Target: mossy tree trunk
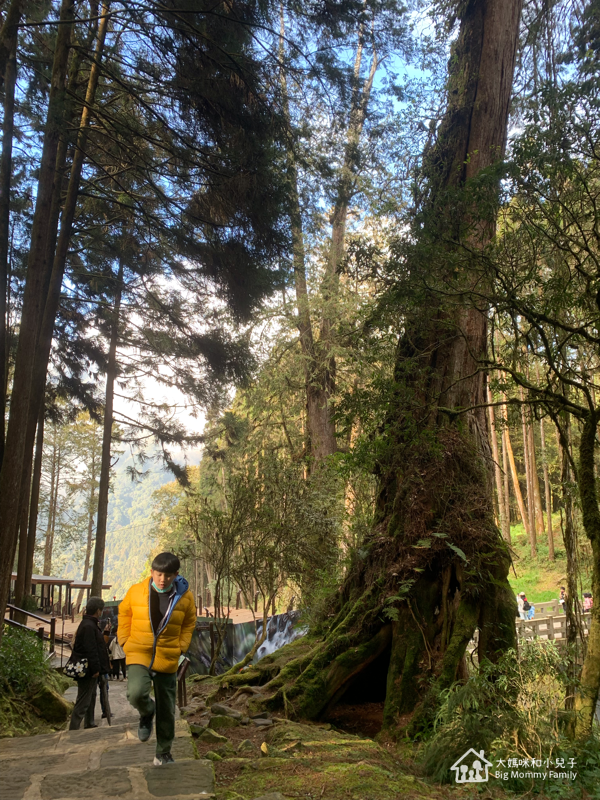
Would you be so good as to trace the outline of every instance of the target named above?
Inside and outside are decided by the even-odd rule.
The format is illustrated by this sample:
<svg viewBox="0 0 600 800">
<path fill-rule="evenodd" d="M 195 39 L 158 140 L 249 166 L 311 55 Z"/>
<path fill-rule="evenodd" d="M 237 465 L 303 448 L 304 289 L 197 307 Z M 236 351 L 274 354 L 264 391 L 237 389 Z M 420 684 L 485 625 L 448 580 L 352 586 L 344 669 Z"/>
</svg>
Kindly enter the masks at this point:
<svg viewBox="0 0 600 800">
<path fill-rule="evenodd" d="M 399 344 L 395 372 L 395 393 L 386 424 L 388 451 L 380 466 L 377 520 L 323 624 L 323 638 L 311 651 L 292 661 L 267 685 L 271 692 L 263 703 L 267 708 L 285 707 L 287 713 L 314 719 L 322 717 L 365 672 L 376 659 L 388 660 L 384 726 L 416 732 L 431 720 L 439 691 L 463 675 L 465 651 L 478 628 L 478 656 L 494 659 L 515 642 L 516 601 L 507 580 L 510 558 L 494 520 L 490 446 L 487 425 L 485 375 L 480 365 L 486 354 L 487 322 L 484 309 L 441 300 L 442 294 L 429 289 L 431 257 L 418 248 L 433 242 L 441 264 L 442 279 L 456 280 L 453 256 L 462 230 L 471 231 L 463 243 L 470 249 L 487 245 L 494 232 L 493 214 L 482 220 L 474 203 L 464 204 L 457 220 L 457 201 L 464 184 L 503 157 L 521 8 L 521 0 L 474 0 L 463 4 L 460 32 L 451 57 L 447 109 L 436 143 L 423 159 L 427 197 L 409 273 L 422 276 L 420 310 L 405 316 L 405 332 Z M 259 667 L 232 683 L 264 679 Z M 473 277 L 467 269 L 459 279 L 467 290 L 472 288 Z M 497 184 L 491 180 L 489 209 L 495 206 Z"/>
</svg>

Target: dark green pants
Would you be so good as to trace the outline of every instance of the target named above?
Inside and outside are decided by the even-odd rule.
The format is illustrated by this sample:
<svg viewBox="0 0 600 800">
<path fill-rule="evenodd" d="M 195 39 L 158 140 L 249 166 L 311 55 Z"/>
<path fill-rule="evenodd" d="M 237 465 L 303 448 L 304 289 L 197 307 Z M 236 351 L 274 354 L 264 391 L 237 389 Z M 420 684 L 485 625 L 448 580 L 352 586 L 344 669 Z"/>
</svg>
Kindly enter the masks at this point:
<svg viewBox="0 0 600 800">
<path fill-rule="evenodd" d="M 157 755 L 170 752 L 175 732 L 175 713 L 177 678 L 177 673 L 170 674 L 154 672 L 141 665 L 129 665 L 127 669 L 127 698 L 130 703 L 143 717 L 155 713 L 155 726 L 157 742 L 156 751 Z M 155 699 L 151 700 L 150 693 L 153 686 Z"/>
</svg>

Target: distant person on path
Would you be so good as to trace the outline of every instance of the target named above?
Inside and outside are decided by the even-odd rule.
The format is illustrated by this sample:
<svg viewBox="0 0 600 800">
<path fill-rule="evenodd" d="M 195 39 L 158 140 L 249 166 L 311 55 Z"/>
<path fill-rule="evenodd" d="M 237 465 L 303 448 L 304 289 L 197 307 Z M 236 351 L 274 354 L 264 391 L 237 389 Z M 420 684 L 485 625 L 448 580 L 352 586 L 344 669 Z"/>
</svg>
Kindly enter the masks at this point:
<svg viewBox="0 0 600 800">
<path fill-rule="evenodd" d="M 583 608 L 584 612 L 592 611 L 593 603 L 593 599 L 592 594 L 588 592 L 583 592 Z"/>
<path fill-rule="evenodd" d="M 525 610 L 524 605 L 526 598 L 525 592 L 521 592 L 517 597 L 517 601 L 518 611 L 520 619 L 525 620 L 527 619 L 527 615 Z"/>
<path fill-rule="evenodd" d="M 564 586 L 561 586 L 560 589 L 559 603 L 560 603 L 563 614 L 565 610 L 566 594 L 566 590 Z"/>
<path fill-rule="evenodd" d="M 122 680 L 127 677 L 126 670 L 126 655 L 118 640 L 115 635 L 109 646 L 109 652 L 112 663 L 112 677 L 116 680 Z M 120 678 L 120 673 L 122 670 L 122 678 Z"/>
<path fill-rule="evenodd" d="M 530 608 L 528 612 L 527 619 L 530 620 L 534 618 L 535 614 L 535 607 L 533 603 L 530 603 Z"/>
<path fill-rule="evenodd" d="M 128 701 L 140 712 L 138 736 L 143 743 L 150 738 L 155 715 L 157 744 L 154 762 L 157 766 L 173 762 L 171 748 L 175 732 L 175 708 L 179 657 L 188 650 L 196 622 L 195 602 L 187 581 L 179 575 L 180 561 L 174 554 L 166 552 L 157 555 L 152 564 L 151 577 L 131 586 L 119 607 L 118 640 L 126 655 L 128 685 L 127 692 Z M 153 685 L 155 701 L 149 696 Z"/>
<path fill-rule="evenodd" d="M 78 681 L 78 694 L 72 714 L 69 729 L 78 730 L 85 716 L 84 727 L 89 728 L 97 727 L 94 721 L 97 687 L 100 676 L 110 671 L 110 665 L 105 643 L 99 627 L 99 622 L 105 602 L 99 597 L 92 597 L 87 602 L 86 611 L 76 633 L 73 645 L 73 652 L 79 658 L 86 658 L 88 662 L 88 669 L 86 677 Z"/>
</svg>

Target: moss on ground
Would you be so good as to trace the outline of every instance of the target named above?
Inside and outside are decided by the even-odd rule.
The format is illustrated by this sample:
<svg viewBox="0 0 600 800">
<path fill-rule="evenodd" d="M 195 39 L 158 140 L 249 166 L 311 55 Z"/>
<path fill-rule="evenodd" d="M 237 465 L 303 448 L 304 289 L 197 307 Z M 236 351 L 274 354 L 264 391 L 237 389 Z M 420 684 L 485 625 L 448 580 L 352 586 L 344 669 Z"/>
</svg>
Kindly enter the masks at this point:
<svg viewBox="0 0 600 800">
<path fill-rule="evenodd" d="M 442 785 L 424 776 L 420 762 L 422 746 L 405 740 L 395 741 L 383 731 L 374 739 L 364 735 L 354 735 L 335 728 L 329 723 L 290 720 L 274 715 L 272 727 L 260 728 L 250 723 L 226 730 L 227 744 L 217 748 L 194 737 L 198 756 L 205 759 L 209 750 L 216 752 L 220 759 L 213 761 L 216 781 L 216 800 L 250 800 L 272 792 L 279 792 L 288 800 L 400 800 L 458 800 L 508 800 L 517 796 L 504 790 L 499 781 L 493 780 L 486 784 L 457 786 L 453 784 Z M 201 726 L 207 724 L 210 713 L 206 705 L 219 685 L 218 678 L 192 682 L 192 693 L 199 707 L 187 719 Z M 244 713 L 260 691 L 256 686 L 249 694 L 233 686 L 228 692 L 220 691 L 227 704 Z M 549 800 L 545 795 L 535 795 L 540 800 Z"/>
<path fill-rule="evenodd" d="M 416 773 L 414 762 L 407 761 L 400 748 L 390 742 L 379 743 L 371 739 L 334 730 L 327 724 L 302 723 L 279 719 L 273 727 L 262 732 L 264 739 L 261 758 L 254 752 L 244 759 L 240 753 L 223 754 L 223 760 L 214 762 L 216 781 L 216 800 L 249 800 L 271 792 L 280 792 L 288 799 L 317 800 L 396 800 L 401 797 L 407 800 L 440 800 L 458 795 L 467 798 L 481 796 L 480 787 L 440 786 L 427 781 Z M 485 787 L 485 797 L 507 797 Z"/>
<path fill-rule="evenodd" d="M 279 790 L 287 797 L 312 798 L 329 798 L 333 800 L 396 800 L 400 795 L 404 798 L 428 798 L 435 797 L 429 786 L 422 784 L 414 777 L 396 774 L 377 765 L 362 761 L 358 763 L 338 763 L 324 762 L 319 759 L 289 759 L 265 758 L 258 762 L 254 762 L 243 770 L 228 787 L 226 793 L 234 792 L 244 798 L 251 798 Z M 218 791 L 217 800 L 231 795 Z M 220 765 L 216 764 L 217 779 Z"/>
</svg>

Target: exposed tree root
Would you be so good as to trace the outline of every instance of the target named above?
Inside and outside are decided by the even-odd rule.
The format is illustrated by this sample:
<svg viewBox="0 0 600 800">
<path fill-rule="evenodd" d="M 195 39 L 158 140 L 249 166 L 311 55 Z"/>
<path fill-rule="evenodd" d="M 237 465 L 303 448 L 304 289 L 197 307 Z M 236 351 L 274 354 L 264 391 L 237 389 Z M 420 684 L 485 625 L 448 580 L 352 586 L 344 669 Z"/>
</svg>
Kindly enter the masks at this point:
<svg viewBox="0 0 600 800">
<path fill-rule="evenodd" d="M 287 716 L 316 720 L 324 717 L 377 659 L 388 660 L 383 726 L 390 731 L 401 729 L 414 734 L 432 721 L 440 692 L 464 675 L 464 656 L 468 644 L 479 629 L 478 657 L 495 660 L 506 648 L 515 644 L 515 600 L 507 580 L 510 558 L 492 516 L 481 463 L 465 438 L 452 429 L 444 431 L 434 453 L 421 453 L 419 463 L 410 465 L 410 474 L 420 476 L 397 492 L 394 513 L 378 526 L 366 547 L 366 558 L 358 559 L 338 595 L 333 600 L 331 617 L 322 621 L 320 630 L 283 648 L 240 674 L 223 676 L 217 695 L 247 686 L 262 686 L 261 694 L 250 699 L 250 707 L 257 710 L 283 710 Z"/>
</svg>

